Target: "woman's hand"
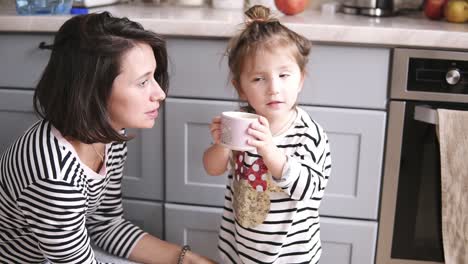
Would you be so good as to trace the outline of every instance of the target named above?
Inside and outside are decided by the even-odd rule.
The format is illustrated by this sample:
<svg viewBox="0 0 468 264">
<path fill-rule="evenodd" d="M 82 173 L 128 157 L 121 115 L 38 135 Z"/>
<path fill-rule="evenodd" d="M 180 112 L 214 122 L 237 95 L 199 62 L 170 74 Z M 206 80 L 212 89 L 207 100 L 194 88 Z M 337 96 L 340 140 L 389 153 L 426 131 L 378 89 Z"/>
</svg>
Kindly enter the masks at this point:
<svg viewBox="0 0 468 264">
<path fill-rule="evenodd" d="M 205 257 L 199 255 L 191 251 L 188 251 L 186 257 L 183 262 L 185 264 L 216 264 L 216 262 L 212 260 Z"/>
<path fill-rule="evenodd" d="M 222 130 L 221 125 L 221 117 L 219 116 L 217 116 L 213 118 L 211 123 L 210 126 L 210 131 L 212 139 L 214 144 L 219 144 L 221 140 L 221 134 Z"/>
</svg>

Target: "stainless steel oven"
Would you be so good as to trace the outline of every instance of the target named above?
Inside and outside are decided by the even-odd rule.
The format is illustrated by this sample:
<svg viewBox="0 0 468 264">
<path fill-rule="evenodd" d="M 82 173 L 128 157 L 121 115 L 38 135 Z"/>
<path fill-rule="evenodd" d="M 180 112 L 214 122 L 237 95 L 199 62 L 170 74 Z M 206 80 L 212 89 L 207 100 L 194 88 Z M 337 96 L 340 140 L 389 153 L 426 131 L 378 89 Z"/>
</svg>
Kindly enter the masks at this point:
<svg viewBox="0 0 468 264">
<path fill-rule="evenodd" d="M 468 110 L 468 52 L 459 52 L 412 49 L 395 49 L 393 55 L 390 101 L 385 157 L 376 264 L 434 264 L 445 263 L 442 244 L 440 181 L 440 154 L 436 130 L 437 116 L 435 109 L 439 108 Z"/>
</svg>

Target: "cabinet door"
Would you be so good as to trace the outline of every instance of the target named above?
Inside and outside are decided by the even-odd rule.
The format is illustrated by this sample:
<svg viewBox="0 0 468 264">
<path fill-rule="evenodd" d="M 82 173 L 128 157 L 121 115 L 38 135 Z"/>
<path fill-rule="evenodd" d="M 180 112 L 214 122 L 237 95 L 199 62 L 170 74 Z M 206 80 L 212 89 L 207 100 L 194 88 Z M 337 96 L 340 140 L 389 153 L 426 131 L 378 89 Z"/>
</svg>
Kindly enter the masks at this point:
<svg viewBox="0 0 468 264">
<path fill-rule="evenodd" d="M 0 87 L 31 88 L 35 87 L 50 57 L 51 51 L 39 49 L 39 42 L 45 42 L 52 45 L 54 37 L 50 34 L 43 34 L 39 35 L 35 34 L 14 34 L 2 33 L 0 36 L 0 56 L 1 60 L 0 67 Z"/>
<path fill-rule="evenodd" d="M 320 263 L 323 264 L 373 264 L 375 255 L 377 228 L 377 222 L 370 221 L 354 220 L 320 217 L 321 225 L 322 255 Z"/>
<path fill-rule="evenodd" d="M 165 237 L 167 241 L 180 245 L 189 244 L 193 251 L 217 261 L 219 261 L 219 257 L 217 248 L 218 240 L 218 233 L 221 220 L 222 209 L 218 208 L 213 208 L 193 206 L 188 206 L 172 204 L 165 204 L 165 221 L 166 225 L 165 230 Z"/>
<path fill-rule="evenodd" d="M 331 149 L 332 163 L 332 171 L 320 210 L 321 215 L 371 219 L 377 219 L 379 199 L 381 173 L 382 169 L 386 113 L 382 111 L 376 111 L 318 107 L 304 107 L 311 117 L 319 123 L 328 134 Z"/>
<path fill-rule="evenodd" d="M 149 129 L 129 129 L 127 134 L 135 136 L 128 143 L 128 152 L 122 187 L 124 197 L 133 198 L 139 198 L 155 200 L 163 200 L 163 177 L 164 173 L 163 150 L 163 109 L 161 109 L 159 118 L 157 119 L 153 128 Z"/>
<path fill-rule="evenodd" d="M 145 231 L 159 238 L 163 239 L 163 211 L 162 204 L 160 203 L 145 201 L 127 199 L 123 199 L 124 216 L 125 218 L 141 228 Z"/>
<path fill-rule="evenodd" d="M 303 89 L 298 99 L 300 103 L 317 105 L 347 107 L 382 109 L 386 109 L 388 79 L 390 60 L 390 49 L 386 48 L 358 47 L 323 45 L 313 45 L 309 59 L 305 81 Z"/>
<path fill-rule="evenodd" d="M 228 76 L 228 59 L 223 55 L 227 46 L 227 40 L 201 39 L 185 39 L 170 38 L 167 45 L 171 63 L 170 64 L 171 85 L 170 96 L 177 96 L 199 98 L 224 98 L 233 99 L 237 98 L 237 93 L 231 85 Z M 201 62 L 204 67 L 199 67 Z"/>
<path fill-rule="evenodd" d="M 166 139 L 165 143 L 166 163 L 166 201 L 174 202 L 223 206 L 226 176 L 208 176 L 203 167 L 202 158 L 205 149 L 210 146 L 211 138 L 209 130 L 209 125 L 213 117 L 221 114 L 222 111 L 227 111 L 235 109 L 238 105 L 232 102 L 226 102 L 199 100 L 195 100 L 177 99 L 169 98 L 166 103 L 165 128 Z"/>
<path fill-rule="evenodd" d="M 38 120 L 33 110 L 33 91 L 29 90 L 0 90 L 0 119 L 2 126 L 0 140 L 0 155 L 19 137 Z"/>
</svg>

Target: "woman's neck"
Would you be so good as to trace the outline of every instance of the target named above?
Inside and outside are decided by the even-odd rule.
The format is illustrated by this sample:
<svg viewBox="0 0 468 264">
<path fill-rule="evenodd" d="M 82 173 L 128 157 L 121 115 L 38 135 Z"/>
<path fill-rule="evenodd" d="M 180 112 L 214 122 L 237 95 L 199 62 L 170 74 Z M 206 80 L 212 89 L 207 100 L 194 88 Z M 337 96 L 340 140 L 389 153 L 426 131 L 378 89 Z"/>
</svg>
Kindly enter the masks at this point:
<svg viewBox="0 0 468 264">
<path fill-rule="evenodd" d="M 80 141 L 69 138 L 65 139 L 72 145 L 81 161 L 91 169 L 96 172 L 99 172 L 104 162 L 105 156 L 105 144 L 101 143 L 97 143 L 87 144 Z"/>
</svg>

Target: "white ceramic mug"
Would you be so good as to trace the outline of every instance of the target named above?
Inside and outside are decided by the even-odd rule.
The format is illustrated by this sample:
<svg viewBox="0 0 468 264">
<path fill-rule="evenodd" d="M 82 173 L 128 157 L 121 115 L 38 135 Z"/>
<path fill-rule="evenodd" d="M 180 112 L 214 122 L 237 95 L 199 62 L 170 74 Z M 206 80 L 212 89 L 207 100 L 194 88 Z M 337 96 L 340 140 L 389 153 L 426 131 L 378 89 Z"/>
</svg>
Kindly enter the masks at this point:
<svg viewBox="0 0 468 264">
<path fill-rule="evenodd" d="M 255 122 L 259 117 L 258 115 L 250 113 L 232 111 L 222 112 L 221 119 L 221 125 L 222 129 L 221 136 L 221 144 L 233 150 L 244 151 L 253 150 L 256 148 L 247 144 L 247 140 L 252 137 L 246 133 L 251 123 Z"/>
</svg>

